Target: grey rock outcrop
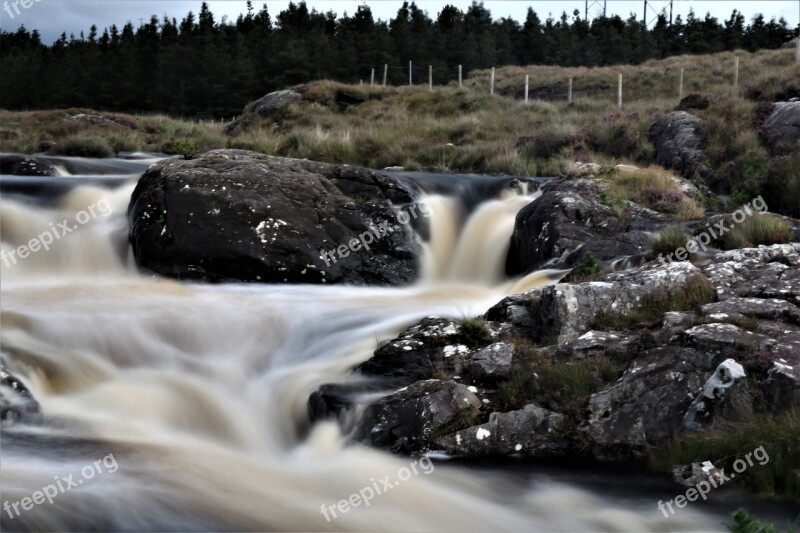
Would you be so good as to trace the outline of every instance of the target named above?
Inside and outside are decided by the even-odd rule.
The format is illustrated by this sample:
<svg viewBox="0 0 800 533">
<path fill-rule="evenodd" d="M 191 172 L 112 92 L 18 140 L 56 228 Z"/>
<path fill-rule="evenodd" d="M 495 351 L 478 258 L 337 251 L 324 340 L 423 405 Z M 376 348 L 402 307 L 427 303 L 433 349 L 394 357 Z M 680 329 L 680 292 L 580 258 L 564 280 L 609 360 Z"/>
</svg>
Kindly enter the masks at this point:
<svg viewBox="0 0 800 533">
<path fill-rule="evenodd" d="M 706 167 L 706 157 L 703 150 L 704 142 L 700 132 L 703 125 L 703 120 L 685 111 L 675 111 L 658 117 L 651 125 L 649 129 L 649 136 L 656 150 L 656 161 L 666 168 L 674 169 L 684 177 L 689 178 Z"/>
</svg>

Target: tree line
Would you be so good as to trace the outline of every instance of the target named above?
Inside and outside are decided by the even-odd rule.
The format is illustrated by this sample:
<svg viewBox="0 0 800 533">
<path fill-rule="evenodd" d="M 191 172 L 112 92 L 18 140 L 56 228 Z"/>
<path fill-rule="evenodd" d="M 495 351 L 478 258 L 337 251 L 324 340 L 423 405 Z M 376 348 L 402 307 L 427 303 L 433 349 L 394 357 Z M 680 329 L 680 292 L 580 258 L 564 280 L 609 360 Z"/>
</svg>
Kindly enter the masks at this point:
<svg viewBox="0 0 800 533">
<path fill-rule="evenodd" d="M 539 64 L 569 66 L 596 66 L 637 63 L 679 54 L 703 54 L 737 49 L 754 50 L 778 48 L 795 34 L 783 18 L 767 20 L 760 14 L 747 23 L 741 13 L 734 10 L 729 19 L 721 21 L 707 14 L 703 19 L 690 12 L 684 21 L 679 15 L 671 24 L 662 13 L 650 29 L 633 14 L 627 20 L 615 15 L 585 21 L 577 12 L 543 19 L 530 7 L 523 23 L 507 17 L 495 21 L 485 5 L 475 2 L 464 11 L 449 4 L 433 19 L 414 3 L 404 3 L 391 21 L 376 20 L 367 4 L 359 7 L 353 15 L 317 12 L 303 2 L 290 4 L 273 19 L 265 4 L 258 12 L 248 0 L 246 12 L 234 20 L 216 20 L 205 1 L 197 15 L 190 11 L 182 20 L 154 16 L 136 28 L 129 22 L 120 29 L 115 24 L 99 33 L 96 25 L 77 36 L 64 33 L 50 46 L 43 44 L 39 32 L 21 27 L 15 32 L 0 32 L 0 106 L 9 109 L 79 107 L 128 112 L 160 112 L 183 116 L 224 117 L 238 113 L 245 103 L 275 89 L 322 78 L 357 83 L 375 68 L 381 79 L 383 64 L 389 64 L 389 84 L 408 83 L 408 60 L 418 67 L 414 82 L 427 82 L 428 64 L 433 66 L 435 84 L 453 81 L 457 65 L 463 65 L 464 72 L 494 66 Z"/>
</svg>

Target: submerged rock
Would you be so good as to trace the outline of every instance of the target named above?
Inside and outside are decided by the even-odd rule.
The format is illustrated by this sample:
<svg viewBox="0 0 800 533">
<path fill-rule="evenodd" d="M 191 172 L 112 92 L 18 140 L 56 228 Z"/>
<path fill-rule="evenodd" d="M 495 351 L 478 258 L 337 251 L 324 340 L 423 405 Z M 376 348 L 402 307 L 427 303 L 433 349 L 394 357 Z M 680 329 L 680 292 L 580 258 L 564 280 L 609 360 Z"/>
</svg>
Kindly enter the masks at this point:
<svg viewBox="0 0 800 533">
<path fill-rule="evenodd" d="M 13 421 L 19 419 L 27 419 L 40 413 L 40 406 L 31 393 L 21 380 L 12 374 L 4 364 L 0 363 L 0 422 Z"/>
<path fill-rule="evenodd" d="M 411 227 L 396 222 L 398 209 L 411 203 L 413 191 L 393 178 L 357 167 L 275 157 L 239 150 L 214 150 L 194 160 L 169 159 L 155 164 L 142 176 L 132 196 L 129 210 L 130 238 L 138 265 L 157 274 L 178 278 L 212 281 L 257 281 L 275 283 L 340 283 L 382 285 L 404 285 L 416 279 L 418 245 Z"/>
<path fill-rule="evenodd" d="M 45 159 L 32 156 L 5 154 L 0 156 L 0 174 L 8 175 L 27 176 L 54 176 L 59 175 L 54 164 Z"/>
</svg>

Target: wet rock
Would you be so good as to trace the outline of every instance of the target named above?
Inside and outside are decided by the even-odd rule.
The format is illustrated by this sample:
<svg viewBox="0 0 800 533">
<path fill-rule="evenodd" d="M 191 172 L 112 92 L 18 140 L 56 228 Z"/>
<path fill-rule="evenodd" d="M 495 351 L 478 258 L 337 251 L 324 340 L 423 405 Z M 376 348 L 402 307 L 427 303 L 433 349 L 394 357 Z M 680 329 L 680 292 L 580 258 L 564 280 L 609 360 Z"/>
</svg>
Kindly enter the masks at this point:
<svg viewBox="0 0 800 533">
<path fill-rule="evenodd" d="M 538 198 L 518 212 L 506 264 L 506 271 L 510 276 L 524 274 L 543 267 L 560 269 L 573 267 L 580 263 L 587 252 L 591 252 L 598 261 L 610 261 L 621 256 L 637 254 L 647 250 L 650 238 L 642 231 L 628 232 L 625 225 L 611 208 L 601 203 L 594 195 L 562 190 L 552 190 L 552 186 Z"/>
<path fill-rule="evenodd" d="M 459 325 L 451 319 L 427 318 L 402 332 L 398 337 L 378 348 L 370 359 L 357 367 L 356 371 L 366 376 L 376 377 L 393 386 L 408 385 L 416 381 L 430 379 L 443 374 L 449 376 L 460 374 L 465 369 L 468 362 L 468 356 L 473 350 L 456 337 Z"/>
<path fill-rule="evenodd" d="M 412 229 L 397 222 L 398 209 L 411 203 L 413 190 L 393 178 L 356 167 L 274 157 L 240 150 L 213 150 L 194 160 L 169 159 L 155 164 L 144 173 L 133 193 L 129 209 L 130 238 L 138 265 L 144 269 L 169 277 L 210 281 L 259 281 L 267 283 L 341 283 L 379 285 L 404 285 L 416 279 L 418 245 Z"/>
<path fill-rule="evenodd" d="M 683 422 L 685 428 L 691 430 L 715 430 L 727 428 L 732 429 L 751 420 L 753 416 L 752 400 L 748 388 L 744 368 L 733 359 L 726 359 L 717 368 L 714 373 L 707 381 L 687 412 Z"/>
<path fill-rule="evenodd" d="M 58 173 L 54 165 L 49 161 L 45 159 L 30 156 L 18 155 L 0 155 L 0 174 L 8 175 L 27 176 L 56 176 Z"/>
<path fill-rule="evenodd" d="M 29 390 L 19 378 L 13 375 L 5 365 L 0 362 L 0 422 L 9 422 L 20 419 L 24 420 L 33 418 L 40 414 L 40 406 Z"/>
<path fill-rule="evenodd" d="M 520 455 L 539 458 L 551 457 L 563 454 L 568 446 L 558 431 L 565 420 L 565 416 L 530 403 L 522 409 L 503 413 L 492 413 L 487 423 L 471 427 L 437 439 L 434 444 L 450 454 L 466 457 L 476 457 L 490 455 Z"/>
<path fill-rule="evenodd" d="M 465 386 L 451 381 L 427 380 L 415 383 L 383 398 L 367 407 L 355 430 L 355 437 L 358 441 L 396 452 L 409 453 L 425 449 L 437 431 L 451 423 L 457 422 L 462 423 L 476 420 L 481 401 Z"/>
<path fill-rule="evenodd" d="M 678 111 L 703 110 L 707 109 L 710 104 L 710 98 L 699 93 L 690 93 L 681 100 L 677 108 Z"/>
<path fill-rule="evenodd" d="M 383 384 L 369 381 L 340 384 L 324 384 L 311 394 L 308 401 L 308 415 L 311 422 L 328 419 L 340 419 L 344 413 L 355 406 L 366 394 L 379 392 L 384 389 Z"/>
<path fill-rule="evenodd" d="M 703 140 L 699 132 L 704 123 L 701 119 L 684 111 L 675 111 L 658 117 L 651 125 L 649 129 L 649 136 L 656 150 L 656 160 L 659 165 L 676 170 L 685 178 L 689 178 L 706 166 L 706 157 L 703 150 Z"/>
</svg>

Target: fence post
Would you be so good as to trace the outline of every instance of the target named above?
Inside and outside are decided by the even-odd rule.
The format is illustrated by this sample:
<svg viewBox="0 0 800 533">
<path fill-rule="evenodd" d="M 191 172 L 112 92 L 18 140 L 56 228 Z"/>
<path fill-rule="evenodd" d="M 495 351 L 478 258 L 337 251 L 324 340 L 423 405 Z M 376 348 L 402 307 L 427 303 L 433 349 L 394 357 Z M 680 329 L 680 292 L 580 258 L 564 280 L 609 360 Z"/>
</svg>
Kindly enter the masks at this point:
<svg viewBox="0 0 800 533">
<path fill-rule="evenodd" d="M 681 67 L 680 71 L 679 80 L 679 100 L 683 100 L 684 84 L 684 67 Z"/>
<path fill-rule="evenodd" d="M 458 74 L 459 88 L 462 88 L 462 66 L 460 63 L 458 66 Z"/>
<path fill-rule="evenodd" d="M 432 69 L 432 65 L 429 65 L 429 91 L 432 91 L 433 84 Z"/>
<path fill-rule="evenodd" d="M 495 67 L 491 67 L 490 87 L 490 95 L 494 95 L 495 72 Z"/>
<path fill-rule="evenodd" d="M 733 83 L 734 87 L 738 87 L 739 79 L 739 57 L 735 55 L 734 66 L 734 72 Z"/>
<path fill-rule="evenodd" d="M 387 82 L 388 68 L 388 64 L 385 64 L 384 66 L 383 83 L 383 87 L 386 87 Z"/>
<path fill-rule="evenodd" d="M 409 60 L 409 86 L 412 86 L 412 62 L 413 61 Z"/>
<path fill-rule="evenodd" d="M 529 99 L 529 75 L 526 74 L 525 77 L 524 102 L 527 103 Z"/>
<path fill-rule="evenodd" d="M 569 78 L 568 97 L 568 103 L 572 103 L 573 97 L 573 78 Z"/>
<path fill-rule="evenodd" d="M 795 58 L 798 63 L 800 63 L 800 34 L 796 39 L 795 54 Z"/>
<path fill-rule="evenodd" d="M 621 72 L 618 76 L 618 86 L 617 99 L 617 103 L 618 109 L 622 109 L 622 76 Z"/>
<path fill-rule="evenodd" d="M 375 73 L 375 69 L 373 68 L 372 67 L 371 72 L 370 87 L 374 86 Z"/>
</svg>

